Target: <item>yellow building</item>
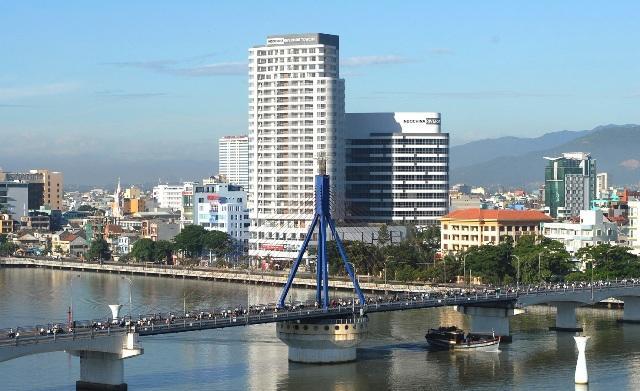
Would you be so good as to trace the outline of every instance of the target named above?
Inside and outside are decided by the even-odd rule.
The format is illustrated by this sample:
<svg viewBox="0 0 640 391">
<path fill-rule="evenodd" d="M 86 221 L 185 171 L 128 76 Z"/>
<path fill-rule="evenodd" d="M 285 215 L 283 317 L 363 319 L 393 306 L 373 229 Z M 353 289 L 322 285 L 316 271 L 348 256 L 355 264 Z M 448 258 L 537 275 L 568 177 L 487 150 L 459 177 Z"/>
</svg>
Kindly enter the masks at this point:
<svg viewBox="0 0 640 391">
<path fill-rule="evenodd" d="M 137 199 L 141 197 L 141 191 L 138 187 L 133 186 L 132 187 L 125 189 L 124 196 L 125 199 Z"/>
<path fill-rule="evenodd" d="M 43 194 L 44 204 L 48 206 L 52 209 L 56 209 L 61 210 L 63 205 L 63 172 L 51 171 L 44 169 L 39 169 L 37 170 L 30 170 L 30 173 L 35 174 L 39 174 L 43 176 L 44 190 Z"/>
<path fill-rule="evenodd" d="M 540 224 L 544 222 L 552 222 L 552 218 L 538 211 L 532 211 L 467 209 L 453 211 L 441 218 L 441 251 L 445 253 L 464 251 L 473 246 L 477 246 L 500 243 L 501 237 L 506 235 L 512 237 L 516 241 L 523 235 L 541 235 Z"/>
<path fill-rule="evenodd" d="M 127 215 L 146 211 L 145 210 L 145 203 L 144 199 L 138 198 L 134 198 L 130 199 L 126 197 L 123 201 L 123 214 Z"/>
<path fill-rule="evenodd" d="M 8 234 L 13 232 L 14 222 L 11 215 L 9 214 L 0 214 L 0 234 Z"/>
</svg>

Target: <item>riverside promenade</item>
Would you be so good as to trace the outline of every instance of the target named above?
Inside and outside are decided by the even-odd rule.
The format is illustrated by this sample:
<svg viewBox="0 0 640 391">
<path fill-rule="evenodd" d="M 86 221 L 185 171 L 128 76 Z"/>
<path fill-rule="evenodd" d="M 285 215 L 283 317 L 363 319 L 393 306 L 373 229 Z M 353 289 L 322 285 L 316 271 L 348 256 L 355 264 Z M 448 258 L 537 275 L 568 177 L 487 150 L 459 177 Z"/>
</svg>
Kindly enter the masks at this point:
<svg viewBox="0 0 640 391">
<path fill-rule="evenodd" d="M 109 262 L 98 263 L 94 262 L 83 262 L 78 260 L 17 257 L 0 257 L 0 267 L 32 267 L 62 270 L 134 275 L 154 276 L 168 278 L 190 279 L 273 285 L 283 285 L 287 282 L 288 271 L 265 271 L 249 269 L 228 269 L 193 267 L 147 264 L 128 264 Z M 360 288 L 370 293 L 399 292 L 411 292 L 420 293 L 431 292 L 439 289 L 434 285 L 421 284 L 379 283 L 362 281 L 364 277 L 360 276 Z M 292 284 L 297 287 L 316 289 L 316 280 L 310 273 L 308 278 L 304 272 Z M 350 280 L 333 277 L 329 282 L 329 288 L 352 291 L 353 287 Z"/>
</svg>

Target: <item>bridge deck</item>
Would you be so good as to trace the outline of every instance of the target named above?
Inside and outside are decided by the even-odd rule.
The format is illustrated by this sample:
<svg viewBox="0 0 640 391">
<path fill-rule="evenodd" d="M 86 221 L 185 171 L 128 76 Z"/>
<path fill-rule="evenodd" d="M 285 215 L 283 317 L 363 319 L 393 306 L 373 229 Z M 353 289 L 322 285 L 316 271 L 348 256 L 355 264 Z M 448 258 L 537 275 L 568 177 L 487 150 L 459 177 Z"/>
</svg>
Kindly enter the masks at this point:
<svg viewBox="0 0 640 391">
<path fill-rule="evenodd" d="M 288 321 L 336 318 L 348 318 L 363 313 L 370 313 L 461 305 L 471 306 L 502 305 L 522 306 L 535 302 L 574 301 L 588 293 L 598 292 L 600 298 L 595 300 L 602 300 L 608 297 L 640 296 L 640 281 L 614 283 L 598 287 L 583 286 L 555 289 L 522 290 L 518 293 L 498 290 L 490 293 L 455 295 L 434 298 L 419 294 L 405 299 L 390 301 L 385 300 L 371 301 L 364 305 L 355 304 L 333 306 L 327 309 L 317 308 L 310 306 L 294 309 L 272 309 L 263 313 L 250 312 L 235 316 L 231 314 L 226 315 L 212 314 L 210 318 L 184 317 L 176 318 L 167 324 L 166 318 L 154 321 L 144 325 L 136 325 L 135 331 L 141 336 L 146 336 L 261 324 Z M 129 328 L 114 325 L 105 330 L 99 330 L 92 327 L 77 327 L 72 332 L 58 335 L 54 334 L 39 335 L 39 326 L 19 327 L 20 334 L 18 338 L 7 336 L 8 330 L 0 330 L 0 350 L 28 344 L 59 343 L 64 344 L 65 340 L 92 339 L 127 333 Z M 84 324 L 92 324 L 85 321 Z"/>
</svg>

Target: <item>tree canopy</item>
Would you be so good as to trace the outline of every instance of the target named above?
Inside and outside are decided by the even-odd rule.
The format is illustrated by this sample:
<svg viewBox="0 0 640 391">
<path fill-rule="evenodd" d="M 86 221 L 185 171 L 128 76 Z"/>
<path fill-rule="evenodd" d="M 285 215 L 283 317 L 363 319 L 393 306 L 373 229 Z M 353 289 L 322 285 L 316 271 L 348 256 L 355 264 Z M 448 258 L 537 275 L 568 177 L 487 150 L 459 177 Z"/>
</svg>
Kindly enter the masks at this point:
<svg viewBox="0 0 640 391">
<path fill-rule="evenodd" d="M 230 251 L 231 245 L 231 240 L 228 234 L 220 231 L 208 231 L 199 225 L 188 225 L 174 239 L 175 249 L 182 251 L 184 255 L 190 258 L 195 258 L 201 255 L 205 249 L 209 250 L 217 256 L 224 256 Z"/>
<path fill-rule="evenodd" d="M 87 258 L 92 259 L 106 260 L 110 259 L 111 255 L 108 244 L 105 239 L 99 238 L 92 241 L 89 249 L 87 252 Z"/>
</svg>

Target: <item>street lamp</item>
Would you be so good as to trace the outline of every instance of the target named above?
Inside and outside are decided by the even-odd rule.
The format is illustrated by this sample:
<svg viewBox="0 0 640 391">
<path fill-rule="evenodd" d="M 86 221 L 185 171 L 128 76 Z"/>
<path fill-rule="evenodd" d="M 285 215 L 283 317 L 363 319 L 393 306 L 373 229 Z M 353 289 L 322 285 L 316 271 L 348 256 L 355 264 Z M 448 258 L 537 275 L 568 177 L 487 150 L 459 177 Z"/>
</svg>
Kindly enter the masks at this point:
<svg viewBox="0 0 640 391">
<path fill-rule="evenodd" d="M 517 255 L 513 254 L 511 256 L 515 258 L 516 258 L 517 262 L 517 291 L 519 291 L 520 270 L 520 264 L 521 260 L 520 259 Z"/>
<path fill-rule="evenodd" d="M 538 267 L 539 281 L 542 281 L 541 274 L 541 257 L 542 253 L 539 253 L 538 256 Z"/>
<path fill-rule="evenodd" d="M 348 261 L 345 263 L 350 264 L 354 271 L 354 277 L 355 279 L 358 283 L 359 285 L 359 281 L 357 273 L 357 269 L 354 263 Z M 354 297 L 352 301 L 353 307 L 355 310 L 355 303 L 356 295 L 355 286 L 354 288 Z M 365 303 L 360 303 L 363 304 Z"/>
<path fill-rule="evenodd" d="M 68 312 L 68 320 L 70 324 L 72 323 L 74 310 L 73 309 L 73 282 L 75 278 L 80 277 L 79 273 L 78 275 L 73 275 L 70 280 L 70 306 Z"/>
<path fill-rule="evenodd" d="M 124 279 L 128 281 L 129 285 L 129 318 L 131 322 L 132 310 L 132 286 L 133 282 L 132 281 L 129 277 L 123 276 L 122 275 L 122 279 Z"/>
<path fill-rule="evenodd" d="M 464 254 L 463 259 L 463 283 L 465 287 L 466 285 L 466 258 L 468 254 Z"/>
</svg>

